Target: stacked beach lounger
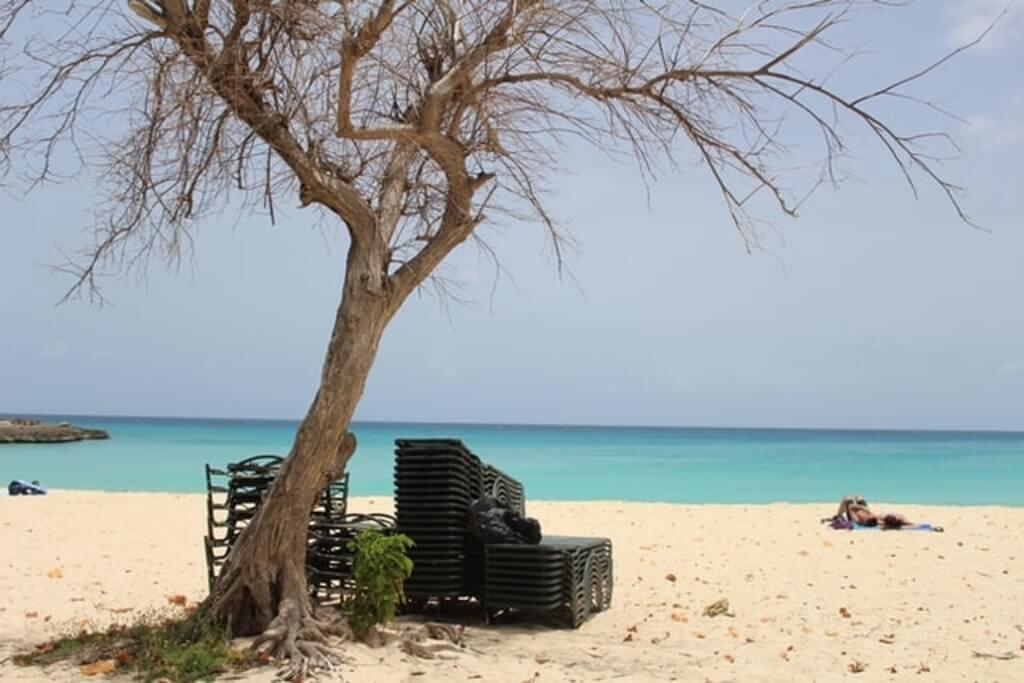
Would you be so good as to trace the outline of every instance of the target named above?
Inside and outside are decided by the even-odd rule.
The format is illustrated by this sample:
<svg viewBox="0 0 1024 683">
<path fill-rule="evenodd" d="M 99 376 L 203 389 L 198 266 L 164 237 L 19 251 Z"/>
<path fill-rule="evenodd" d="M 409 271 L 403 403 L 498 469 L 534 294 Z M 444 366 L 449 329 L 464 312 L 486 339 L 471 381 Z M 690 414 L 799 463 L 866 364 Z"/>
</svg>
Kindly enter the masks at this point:
<svg viewBox="0 0 1024 683">
<path fill-rule="evenodd" d="M 414 604 L 431 599 L 455 599 L 468 597 L 466 587 L 473 582 L 473 567 L 467 564 L 467 540 L 468 506 L 482 494 L 481 461 L 459 441 L 448 439 L 396 440 L 395 487 L 395 504 L 398 531 L 411 537 L 415 544 L 408 553 L 414 564 L 413 572 L 405 585 L 406 597 Z"/>
<path fill-rule="evenodd" d="M 484 486 L 484 495 L 495 498 L 520 514 L 524 516 L 524 489 L 522 484 L 500 470 L 484 463 L 482 470 L 482 475 Z"/>
<path fill-rule="evenodd" d="M 204 540 L 207 561 L 208 579 L 211 589 L 234 542 L 255 514 L 283 462 L 283 457 L 272 455 L 260 455 L 229 465 L 223 469 L 214 468 L 207 464 L 205 469 L 207 489 L 207 534 Z"/>
<path fill-rule="evenodd" d="M 611 604 L 613 575 L 612 568 L 611 542 L 607 539 L 551 536 L 544 536 L 539 544 L 488 544 L 484 550 L 484 593 L 482 601 L 485 619 L 489 622 L 502 611 L 513 610 L 543 615 L 576 629 L 594 613 L 606 610 Z"/>
<path fill-rule="evenodd" d="M 351 586 L 353 554 L 347 545 L 359 533 L 365 530 L 375 530 L 385 533 L 393 533 L 396 525 L 395 518 L 384 514 L 346 514 L 328 518 L 315 515 L 311 519 L 307 552 L 307 579 L 311 595 L 320 604 L 339 600 L 344 592 Z"/>
<path fill-rule="evenodd" d="M 482 495 L 497 498 L 521 515 L 525 515 L 525 496 L 522 484 L 495 467 L 482 463 L 461 441 L 450 439 L 396 440 L 395 484 L 398 528 L 417 543 L 409 553 L 414 562 L 414 572 L 406 584 L 406 592 L 413 604 L 456 598 L 476 598 L 481 604 L 487 621 L 508 610 L 551 617 L 575 629 L 590 616 L 610 606 L 613 580 L 611 542 L 605 538 L 543 537 L 540 544 L 490 544 L 480 548 L 466 534 L 469 504 Z"/>
<path fill-rule="evenodd" d="M 307 548 L 307 581 L 311 594 L 317 602 L 324 603 L 339 599 L 351 579 L 353 558 L 347 544 L 363 529 L 374 529 L 385 532 L 394 529 L 394 518 L 386 515 L 349 514 L 347 510 L 348 484 L 349 478 L 347 472 L 342 478 L 329 484 L 319 495 L 311 514 Z"/>
<path fill-rule="evenodd" d="M 351 575 L 352 556 L 346 545 L 360 530 L 373 529 L 389 532 L 394 530 L 395 520 L 392 516 L 351 514 L 347 513 L 348 473 L 327 485 L 318 496 L 311 515 L 307 554 L 307 576 L 311 594 L 321 603 L 339 598 Z M 220 469 L 206 466 L 208 521 L 207 535 L 204 539 L 206 552 L 209 583 L 211 590 L 233 544 L 260 506 L 283 462 L 280 456 L 264 455 L 247 459 Z"/>
</svg>

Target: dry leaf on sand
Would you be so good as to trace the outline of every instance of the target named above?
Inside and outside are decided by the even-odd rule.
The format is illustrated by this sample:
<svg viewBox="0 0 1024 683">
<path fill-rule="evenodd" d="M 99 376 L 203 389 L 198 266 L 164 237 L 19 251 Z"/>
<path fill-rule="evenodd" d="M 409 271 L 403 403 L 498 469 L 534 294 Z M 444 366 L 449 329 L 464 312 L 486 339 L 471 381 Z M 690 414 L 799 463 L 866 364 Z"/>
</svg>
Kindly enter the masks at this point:
<svg viewBox="0 0 1024 683">
<path fill-rule="evenodd" d="M 715 617 L 721 615 L 732 616 L 730 612 L 730 607 L 728 599 L 724 598 L 706 606 L 703 611 L 703 615 L 707 617 Z"/>
<path fill-rule="evenodd" d="M 82 665 L 80 668 L 81 673 L 86 676 L 94 676 L 100 674 L 108 674 L 114 672 L 116 668 L 116 661 L 112 659 L 105 660 L 101 660 L 87 665 Z"/>
</svg>

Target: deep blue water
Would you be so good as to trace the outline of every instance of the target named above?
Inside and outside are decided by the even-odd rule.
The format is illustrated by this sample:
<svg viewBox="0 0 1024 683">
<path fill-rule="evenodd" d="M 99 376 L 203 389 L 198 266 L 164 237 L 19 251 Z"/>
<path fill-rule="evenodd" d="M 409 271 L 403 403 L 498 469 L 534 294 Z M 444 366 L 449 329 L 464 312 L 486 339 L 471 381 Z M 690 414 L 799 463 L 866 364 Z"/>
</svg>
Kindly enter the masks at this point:
<svg viewBox="0 0 1024 683">
<path fill-rule="evenodd" d="M 1024 505 L 1024 433 L 736 429 L 360 423 L 354 427 L 360 446 L 350 466 L 353 495 L 390 495 L 395 437 L 460 437 L 476 454 L 524 482 L 529 498 L 538 499 L 743 503 L 828 501 L 856 491 L 873 500 L 928 503 Z M 106 429 L 112 434 L 111 440 L 48 445 L 0 445 L 0 480 L 35 479 L 52 488 L 185 492 L 203 491 L 203 463 L 222 464 L 260 453 L 287 453 L 298 423 L 292 421 L 167 419 L 61 416 L 44 418 Z"/>
</svg>

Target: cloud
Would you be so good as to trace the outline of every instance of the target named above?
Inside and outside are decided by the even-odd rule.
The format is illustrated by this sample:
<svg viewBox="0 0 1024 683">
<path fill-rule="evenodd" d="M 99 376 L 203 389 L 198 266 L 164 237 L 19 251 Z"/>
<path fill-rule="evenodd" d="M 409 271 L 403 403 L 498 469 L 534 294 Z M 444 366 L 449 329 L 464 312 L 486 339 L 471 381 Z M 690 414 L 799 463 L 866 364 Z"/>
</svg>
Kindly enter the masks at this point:
<svg viewBox="0 0 1024 683">
<path fill-rule="evenodd" d="M 1000 372 L 1006 375 L 1015 376 L 1024 375 L 1024 360 L 1014 360 L 1016 361 L 1005 362 L 1000 368 Z"/>
<path fill-rule="evenodd" d="M 1024 90 L 1005 98 L 1001 104 L 995 112 L 974 114 L 966 118 L 966 135 L 981 141 L 984 145 L 995 146 L 1011 146 L 1024 144 Z"/>
<path fill-rule="evenodd" d="M 1007 14 L 981 44 L 978 49 L 985 51 L 998 51 L 1018 43 L 1024 36 L 1024 0 L 948 0 L 946 7 L 946 12 L 949 22 L 947 33 L 947 40 L 951 46 L 961 46 L 975 39 L 1006 9 Z"/>
<path fill-rule="evenodd" d="M 436 346 L 432 346 L 427 349 L 425 354 L 426 358 L 426 366 L 431 377 L 437 380 L 447 382 L 457 379 L 459 375 L 458 364 L 455 353 L 451 348 Z"/>
<path fill-rule="evenodd" d="M 43 350 L 43 357 L 50 360 L 54 360 L 66 357 L 70 351 L 70 347 L 67 341 L 63 339 L 58 339 L 53 341 L 50 345 Z"/>
</svg>

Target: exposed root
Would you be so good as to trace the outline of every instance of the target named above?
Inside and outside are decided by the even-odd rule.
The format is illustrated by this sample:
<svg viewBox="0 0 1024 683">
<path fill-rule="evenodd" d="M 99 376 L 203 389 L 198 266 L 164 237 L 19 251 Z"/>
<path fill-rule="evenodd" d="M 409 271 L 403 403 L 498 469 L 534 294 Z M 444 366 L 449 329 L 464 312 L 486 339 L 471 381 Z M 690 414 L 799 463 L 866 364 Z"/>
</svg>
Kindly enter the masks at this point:
<svg viewBox="0 0 1024 683">
<path fill-rule="evenodd" d="M 421 628 L 403 629 L 399 637 L 399 647 L 404 653 L 423 659 L 435 659 L 443 652 L 460 652 L 464 646 L 464 626 L 436 623 L 426 623 Z M 427 639 L 444 642 L 434 643 L 424 643 Z"/>
<path fill-rule="evenodd" d="M 438 658 L 440 652 L 446 651 L 459 652 L 458 648 L 448 643 L 441 643 L 426 645 L 414 640 L 403 638 L 400 642 L 400 649 L 407 654 L 422 659 L 433 659 Z"/>
<path fill-rule="evenodd" d="M 265 632 L 253 641 L 252 648 L 261 654 L 285 663 L 277 673 L 279 678 L 289 681 L 301 681 L 320 674 L 336 675 L 341 659 L 331 648 L 328 641 L 331 636 L 344 640 L 350 639 L 351 633 L 343 619 L 337 618 L 320 618 L 308 613 L 300 603 L 293 599 L 281 600 L 278 614 Z"/>
<path fill-rule="evenodd" d="M 425 623 L 424 627 L 429 638 L 437 640 L 446 640 L 457 645 L 462 645 L 465 633 L 465 628 L 462 624 Z"/>
<path fill-rule="evenodd" d="M 340 679 L 338 668 L 342 660 L 330 644 L 330 639 L 335 638 L 341 642 L 353 640 L 353 634 L 346 620 L 335 609 L 317 615 L 309 613 L 304 603 L 290 598 L 281 601 L 277 615 L 266 630 L 252 642 L 252 648 L 262 656 L 271 658 L 283 664 L 277 673 L 279 678 L 289 681 L 301 681 L 325 674 Z M 428 659 L 445 658 L 444 652 L 464 652 L 464 626 L 458 625 L 429 623 L 413 626 L 406 626 L 395 631 L 373 628 L 360 641 L 371 647 L 382 647 L 396 641 L 402 651 L 417 658 Z"/>
</svg>

